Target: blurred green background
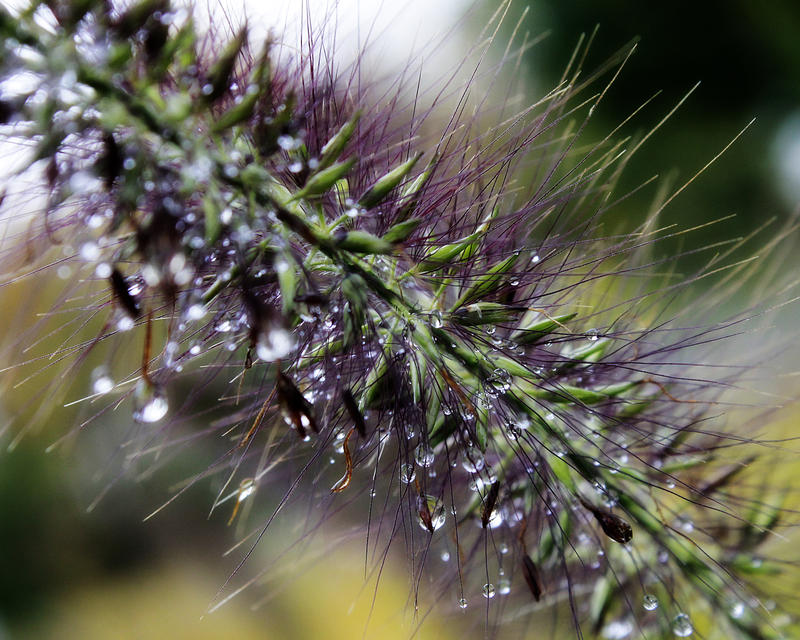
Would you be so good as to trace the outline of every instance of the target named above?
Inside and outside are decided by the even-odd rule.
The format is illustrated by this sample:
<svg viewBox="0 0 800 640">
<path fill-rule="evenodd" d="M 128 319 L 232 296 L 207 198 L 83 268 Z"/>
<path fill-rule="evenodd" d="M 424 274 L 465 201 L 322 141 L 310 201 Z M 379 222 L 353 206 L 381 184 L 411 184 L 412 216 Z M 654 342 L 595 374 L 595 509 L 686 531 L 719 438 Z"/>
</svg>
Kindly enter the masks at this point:
<svg viewBox="0 0 800 640">
<path fill-rule="evenodd" d="M 345 521 L 318 536 L 312 561 L 293 571 L 293 561 L 284 563 L 280 578 L 210 615 L 204 615 L 234 564 L 222 555 L 235 539 L 225 512 L 206 518 L 214 492 L 206 485 L 188 492 L 156 518 L 143 524 L 141 519 L 169 495 L 168 489 L 209 460 L 213 452 L 195 448 L 179 456 L 171 467 L 136 482 L 134 472 L 120 479 L 92 512 L 86 510 L 108 481 L 108 474 L 99 481 L 94 472 L 113 462 L 117 438 L 112 415 L 72 445 L 45 455 L 44 450 L 82 415 L 77 409 L 51 412 L 13 450 L 0 455 L 0 638 L 360 638 L 370 617 L 366 638 L 407 638 L 415 628 L 414 616 L 405 609 L 411 587 L 407 566 L 390 556 L 372 612 L 374 584 L 363 585 L 363 545 L 357 537 L 329 552 L 329 543 L 349 526 Z M 621 180 L 620 191 L 630 190 L 657 172 L 681 184 L 727 144 L 754 116 L 758 119 L 737 144 L 664 212 L 664 221 L 688 227 L 735 212 L 736 218 L 691 238 L 696 245 L 750 232 L 768 219 L 790 220 L 800 197 L 800 133 L 800 4 L 793 0 L 644 3 L 603 0 L 542 0 L 531 4 L 523 26 L 534 36 L 549 30 L 551 35 L 531 50 L 525 62 L 533 99 L 557 82 L 579 36 L 599 26 L 585 69 L 592 69 L 637 36 L 640 45 L 591 122 L 588 138 L 601 138 L 657 90 L 662 95 L 623 130 L 626 136 L 648 131 L 698 80 L 702 85 L 672 119 L 640 152 Z M 36 316 L 47 311 L 58 295 L 59 282 L 39 277 L 0 288 L 0 308 L 14 311 L 0 317 L 0 335 L 4 336 L 1 367 L 26 359 L 20 341 Z M 61 366 L 37 362 L 2 373 L 0 405 L 4 445 L 34 415 L 49 380 L 65 373 Z M 442 620 L 430 615 L 421 626 L 420 638 L 470 637 L 455 618 Z M 611 224 L 625 225 L 651 207 L 653 188 L 634 195 L 615 211 Z M 64 388 L 65 399 L 78 398 L 89 386 L 88 365 Z M 267 539 L 247 567 L 254 575 L 275 549 Z M 486 3 L 463 25 L 471 34 L 496 5 Z M 37 370 L 41 375 L 18 388 L 16 384 Z M 249 607 L 267 593 L 267 601 L 257 609 Z M 510 13 L 519 16 L 525 3 L 516 3 Z M 792 419 L 776 427 L 791 432 Z M 100 327 L 88 326 L 81 335 L 89 336 Z M 791 382 L 775 382 L 792 394 Z"/>
<path fill-rule="evenodd" d="M 590 129 L 598 137 L 618 124 L 646 99 L 660 91 L 660 95 L 624 129 L 629 136 L 648 131 L 699 81 L 701 85 L 665 126 L 638 152 L 638 158 L 630 164 L 620 186 L 626 192 L 656 173 L 665 177 L 674 172 L 676 183 L 680 185 L 724 147 L 753 117 L 757 120 L 738 142 L 663 214 L 666 222 L 687 226 L 733 213 L 737 217 L 722 229 L 709 230 L 704 239 L 746 233 L 773 216 L 786 220 L 800 204 L 800 132 L 796 123 L 800 110 L 800 4 L 791 0 L 776 0 L 766 3 L 722 0 L 643 3 L 615 0 L 544 0 L 531 4 L 525 25 L 532 33 L 551 32 L 528 56 L 529 72 L 540 89 L 555 84 L 581 33 L 590 34 L 598 27 L 585 68 L 589 72 L 631 41 L 638 40 L 638 47 L 598 109 Z M 653 189 L 635 195 L 618 212 L 618 216 L 635 216 L 636 211 L 646 210 Z"/>
</svg>

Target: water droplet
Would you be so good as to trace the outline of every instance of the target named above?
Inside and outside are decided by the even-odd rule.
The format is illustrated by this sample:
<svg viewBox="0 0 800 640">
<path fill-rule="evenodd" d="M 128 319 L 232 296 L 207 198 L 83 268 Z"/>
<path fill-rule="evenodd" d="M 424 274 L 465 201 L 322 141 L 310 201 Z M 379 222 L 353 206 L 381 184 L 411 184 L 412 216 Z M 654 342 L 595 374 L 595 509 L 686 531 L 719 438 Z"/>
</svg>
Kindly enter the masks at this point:
<svg viewBox="0 0 800 640">
<path fill-rule="evenodd" d="M 433 464 L 435 457 L 433 450 L 428 446 L 422 442 L 417 448 L 415 452 L 415 460 L 418 465 L 424 468 L 430 467 Z"/>
<path fill-rule="evenodd" d="M 490 599 L 496 595 L 496 591 L 494 586 L 492 583 L 488 583 L 483 586 L 482 593 L 485 598 Z"/>
<path fill-rule="evenodd" d="M 237 502 L 241 502 L 250 496 L 255 492 L 256 486 L 252 478 L 248 478 L 243 480 L 240 484 L 237 497 Z"/>
<path fill-rule="evenodd" d="M 100 256 L 100 249 L 96 242 L 89 241 L 81 245 L 79 252 L 81 259 L 88 262 L 96 261 Z"/>
<path fill-rule="evenodd" d="M 92 372 L 93 381 L 92 386 L 93 393 L 98 394 L 105 394 L 110 392 L 114 387 L 114 380 L 109 376 L 105 367 L 99 367 Z"/>
<path fill-rule="evenodd" d="M 493 395 L 502 394 L 509 390 L 511 385 L 511 377 L 509 373 L 503 369 L 497 367 L 488 379 L 489 385 L 489 389 L 495 393 Z"/>
<path fill-rule="evenodd" d="M 599 331 L 596 329 L 591 329 L 586 332 L 586 337 L 590 342 L 594 342 L 598 340 L 599 335 Z"/>
<path fill-rule="evenodd" d="M 441 311 L 435 310 L 430 315 L 430 323 L 433 328 L 441 328 L 443 325 L 443 317 Z"/>
<path fill-rule="evenodd" d="M 108 263 L 102 262 L 96 266 L 95 270 L 95 274 L 98 278 L 105 279 L 109 278 L 112 273 L 112 268 Z"/>
<path fill-rule="evenodd" d="M 266 333 L 262 333 L 258 341 L 256 349 L 257 354 L 260 359 L 267 362 L 271 362 L 284 357 L 294 350 L 296 343 L 294 336 L 291 332 L 281 327 L 272 327 Z"/>
<path fill-rule="evenodd" d="M 462 610 L 467 608 L 468 604 L 467 600 L 465 598 L 461 598 L 458 602 L 458 605 Z"/>
<path fill-rule="evenodd" d="M 277 143 L 283 150 L 288 151 L 296 149 L 301 145 L 301 141 L 289 135 L 280 135 L 277 139 Z"/>
<path fill-rule="evenodd" d="M 508 553 L 509 552 L 509 548 L 507 544 L 505 543 L 501 543 L 498 548 L 499 552 L 504 555 Z"/>
<path fill-rule="evenodd" d="M 440 555 L 442 561 L 447 563 L 450 559 L 450 555 L 449 551 L 445 550 L 446 551 L 442 551 L 441 556 Z"/>
<path fill-rule="evenodd" d="M 423 498 L 427 505 L 428 511 L 430 515 L 430 524 L 434 531 L 438 530 L 444 525 L 446 518 L 445 508 L 443 502 L 434 496 L 426 495 Z M 418 513 L 417 518 L 420 526 L 424 531 L 429 531 L 428 525 L 423 518 Z"/>
<path fill-rule="evenodd" d="M 540 260 L 540 258 L 537 253 L 532 254 L 532 255 L 530 260 L 532 264 L 535 264 L 539 262 Z"/>
<path fill-rule="evenodd" d="M 186 312 L 186 316 L 188 320 L 196 321 L 204 317 L 206 312 L 205 307 L 201 304 L 193 304 L 189 306 Z"/>
<path fill-rule="evenodd" d="M 117 324 L 117 329 L 120 331 L 128 331 L 132 329 L 135 325 L 135 321 L 130 317 L 125 314 L 118 319 Z"/>
<path fill-rule="evenodd" d="M 629 637 L 633 630 L 633 624 L 631 620 L 619 620 L 608 623 L 601 632 L 603 637 L 609 640 L 622 640 Z"/>
<path fill-rule="evenodd" d="M 680 637 L 687 637 L 693 634 L 694 629 L 691 620 L 687 614 L 683 613 L 679 613 L 673 620 L 672 629 L 675 636 Z"/>
<path fill-rule="evenodd" d="M 400 478 L 402 483 L 408 484 L 412 483 L 416 477 L 416 473 L 414 465 L 405 463 L 400 466 Z"/>
<path fill-rule="evenodd" d="M 166 397 L 161 390 L 146 382 L 139 385 L 136 392 L 137 406 L 134 412 L 133 417 L 137 422 L 152 423 L 159 421 L 165 416 L 168 410 L 168 402 Z"/>
<path fill-rule="evenodd" d="M 654 596 L 650 594 L 646 594 L 643 598 L 643 608 L 647 611 L 653 611 L 657 609 L 659 605 L 658 599 Z"/>
<path fill-rule="evenodd" d="M 471 447 L 464 451 L 462 462 L 462 467 L 469 473 L 475 473 L 484 468 L 485 462 L 483 455 L 476 447 Z"/>
<path fill-rule="evenodd" d="M 494 529 L 499 527 L 503 523 L 504 519 L 503 513 L 498 509 L 494 509 L 491 514 L 487 523 L 487 525 L 490 529 Z"/>
<path fill-rule="evenodd" d="M 510 593 L 511 589 L 511 585 L 510 581 L 506 578 L 501 578 L 498 582 L 497 588 L 500 595 L 506 595 Z"/>
<path fill-rule="evenodd" d="M 730 616 L 735 619 L 739 619 L 743 616 L 745 609 L 745 604 L 740 601 L 733 603 L 730 609 Z"/>
</svg>

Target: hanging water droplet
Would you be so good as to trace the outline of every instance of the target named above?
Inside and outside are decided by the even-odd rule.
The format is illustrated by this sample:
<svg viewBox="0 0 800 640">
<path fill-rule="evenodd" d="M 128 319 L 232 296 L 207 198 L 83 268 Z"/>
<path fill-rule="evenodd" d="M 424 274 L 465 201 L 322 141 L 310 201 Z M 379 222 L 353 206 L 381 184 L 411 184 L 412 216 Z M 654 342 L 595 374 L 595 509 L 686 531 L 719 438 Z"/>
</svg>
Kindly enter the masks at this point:
<svg viewBox="0 0 800 640">
<path fill-rule="evenodd" d="M 491 583 L 488 583 L 483 586 L 482 593 L 485 598 L 489 599 L 493 598 L 496 594 L 495 586 Z"/>
<path fill-rule="evenodd" d="M 240 484 L 237 497 L 237 502 L 242 502 L 254 493 L 256 488 L 256 484 L 252 478 L 248 478 L 243 480 Z"/>
<path fill-rule="evenodd" d="M 120 331 L 128 331 L 132 329 L 135 325 L 135 321 L 130 317 L 125 314 L 118 319 L 117 324 L 117 329 Z"/>
<path fill-rule="evenodd" d="M 492 511 L 487 523 L 488 528 L 494 529 L 500 526 L 504 522 L 504 517 L 502 513 L 498 508 Z M 481 524 L 480 522 L 477 524 Z"/>
<path fill-rule="evenodd" d="M 447 563 L 450 559 L 450 555 L 449 551 L 445 550 L 446 551 L 442 551 L 441 556 L 440 555 L 442 561 Z"/>
<path fill-rule="evenodd" d="M 443 317 L 441 311 L 435 310 L 430 315 L 430 323 L 433 328 L 441 328 L 443 325 Z"/>
<path fill-rule="evenodd" d="M 133 416 L 137 422 L 152 423 L 159 421 L 165 416 L 168 410 L 168 402 L 166 397 L 161 390 L 148 382 L 140 381 L 136 391 L 136 406 Z"/>
<path fill-rule="evenodd" d="M 273 327 L 260 335 L 256 348 L 257 355 L 262 361 L 271 362 L 287 356 L 296 346 L 295 336 L 289 331 L 281 327 Z"/>
<path fill-rule="evenodd" d="M 506 578 L 502 578 L 498 580 L 497 588 L 499 595 L 506 595 L 510 593 L 511 589 L 511 585 L 510 581 Z"/>
<path fill-rule="evenodd" d="M 299 148 L 301 141 L 289 135 L 283 135 L 278 136 L 277 141 L 278 145 L 284 150 L 288 151 L 293 150 Z"/>
<path fill-rule="evenodd" d="M 625 620 L 617 620 L 609 623 L 601 630 L 602 637 L 608 640 L 623 640 L 629 637 L 633 631 L 634 627 L 632 621 L 627 619 Z"/>
<path fill-rule="evenodd" d="M 92 373 L 93 382 L 92 387 L 93 393 L 98 394 L 105 394 L 110 392 L 114 387 L 114 380 L 109 376 L 105 367 L 97 367 Z"/>
<path fill-rule="evenodd" d="M 418 465 L 424 468 L 429 467 L 434 463 L 435 455 L 432 449 L 424 443 L 421 443 L 417 448 L 415 452 L 415 460 Z"/>
<path fill-rule="evenodd" d="M 594 342 L 598 340 L 599 335 L 599 331 L 596 329 L 591 329 L 586 332 L 586 337 L 590 342 Z"/>
<path fill-rule="evenodd" d="M 500 368 L 496 368 L 488 379 L 489 385 L 489 389 L 494 392 L 494 395 L 498 394 L 502 394 L 509 390 L 511 385 L 511 375 L 505 370 Z"/>
<path fill-rule="evenodd" d="M 458 605 L 462 610 L 467 608 L 468 604 L 467 600 L 464 598 L 460 598 L 458 602 Z"/>
<path fill-rule="evenodd" d="M 422 529 L 428 531 L 432 530 L 435 531 L 441 528 L 445 522 L 446 518 L 445 508 L 443 502 L 434 496 L 428 495 L 419 496 L 420 500 L 424 500 L 424 504 L 427 508 L 427 513 L 430 517 L 430 523 L 426 522 L 427 518 L 421 513 L 417 514 L 418 523 Z M 419 509 L 420 512 L 424 511 L 424 507 Z"/>
<path fill-rule="evenodd" d="M 733 603 L 730 609 L 730 616 L 735 619 L 739 619 L 743 616 L 745 609 L 745 605 L 742 601 L 738 601 Z"/>
<path fill-rule="evenodd" d="M 401 481 L 405 484 L 409 484 L 413 482 L 416 477 L 416 471 L 414 465 L 405 463 L 400 466 L 400 477 Z"/>
<path fill-rule="evenodd" d="M 189 306 L 186 312 L 186 317 L 188 320 L 195 321 L 200 319 L 204 317 L 206 312 L 205 308 L 202 304 L 193 304 Z"/>
<path fill-rule="evenodd" d="M 658 599 L 654 596 L 650 594 L 646 594 L 643 598 L 643 608 L 647 611 L 653 611 L 657 609 L 659 605 Z"/>
<path fill-rule="evenodd" d="M 111 276 L 112 272 L 111 266 L 108 263 L 102 262 L 96 265 L 95 274 L 98 278 L 105 279 Z"/>
<path fill-rule="evenodd" d="M 678 637 L 687 637 L 693 634 L 694 629 L 690 617 L 684 613 L 678 613 L 673 620 L 672 628 L 674 635 Z"/>
<path fill-rule="evenodd" d="M 80 248 L 79 252 L 81 259 L 88 262 L 92 262 L 97 260 L 100 256 L 100 249 L 96 242 L 88 241 L 83 244 Z"/>
<path fill-rule="evenodd" d="M 498 548 L 499 552 L 504 555 L 508 553 L 509 552 L 509 548 L 507 544 L 505 543 L 501 543 Z"/>
<path fill-rule="evenodd" d="M 475 473 L 484 468 L 485 462 L 483 455 L 476 447 L 471 447 L 464 451 L 462 462 L 462 467 L 469 473 Z"/>
</svg>

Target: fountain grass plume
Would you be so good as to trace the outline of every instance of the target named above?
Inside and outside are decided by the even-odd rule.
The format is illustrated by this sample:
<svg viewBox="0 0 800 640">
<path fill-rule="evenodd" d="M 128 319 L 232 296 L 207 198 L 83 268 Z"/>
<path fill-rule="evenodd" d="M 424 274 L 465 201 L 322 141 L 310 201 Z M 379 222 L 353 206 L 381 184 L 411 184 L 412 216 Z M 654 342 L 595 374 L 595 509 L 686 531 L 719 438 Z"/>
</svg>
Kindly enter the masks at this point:
<svg viewBox="0 0 800 640">
<path fill-rule="evenodd" d="M 752 260 L 738 258 L 749 237 L 664 256 L 659 247 L 688 232 L 658 225 L 659 213 L 684 187 L 662 197 L 641 223 L 622 235 L 607 232 L 603 216 L 626 196 L 615 194 L 615 180 L 642 140 L 583 142 L 582 131 L 606 91 L 587 95 L 603 73 L 618 71 L 630 49 L 587 78 L 574 58 L 560 85 L 528 108 L 469 101 L 475 78 L 459 85 L 456 72 L 434 94 L 407 92 L 408 77 L 387 84 L 365 79 L 359 63 L 341 64 L 322 38 L 309 38 L 301 51 L 285 48 L 275 36 L 253 47 L 245 25 L 224 36 L 199 32 L 190 11 L 161 0 L 125 4 L 52 0 L 12 13 L 0 10 L 2 91 L 0 113 L 9 135 L 32 144 L 31 167 L 41 169 L 47 198 L 41 214 L 27 222 L 5 261 L 35 262 L 42 247 L 58 247 L 72 272 L 63 298 L 80 301 L 82 323 L 100 316 L 103 328 L 90 340 L 72 339 L 49 357 L 67 361 L 71 373 L 101 350 L 110 360 L 95 372 L 91 402 L 107 404 L 69 432 L 90 428 L 96 418 L 119 406 L 131 407 L 130 441 L 139 443 L 128 463 L 161 465 L 201 440 L 211 442 L 219 457 L 185 483 L 217 482 L 213 509 L 231 508 L 231 523 L 264 485 L 284 477 L 287 492 L 244 543 L 243 563 L 284 505 L 301 494 L 317 507 L 308 535 L 339 509 L 361 514 L 369 571 L 378 570 L 391 544 L 406 547 L 418 607 L 429 583 L 440 589 L 437 610 L 479 609 L 488 629 L 500 630 L 512 618 L 547 610 L 567 612 L 577 637 L 690 636 L 698 617 L 711 617 L 725 637 L 780 638 L 785 620 L 758 600 L 757 578 L 781 570 L 761 549 L 784 520 L 776 488 L 756 486 L 750 468 L 762 447 L 748 425 L 723 416 L 756 363 L 724 358 L 727 343 L 757 322 L 762 306 L 713 322 L 698 308 L 724 306 L 754 271 Z M 708 253 L 704 266 L 687 277 L 674 272 L 683 255 Z M 142 340 L 141 358 L 119 362 L 113 350 L 134 341 Z M 507 48 L 498 69 L 518 63 L 526 42 Z M 443 127 L 436 118 L 447 101 L 456 104 Z M 691 290 L 708 282 L 700 301 Z M 433 553 L 449 560 L 433 569 Z"/>
</svg>

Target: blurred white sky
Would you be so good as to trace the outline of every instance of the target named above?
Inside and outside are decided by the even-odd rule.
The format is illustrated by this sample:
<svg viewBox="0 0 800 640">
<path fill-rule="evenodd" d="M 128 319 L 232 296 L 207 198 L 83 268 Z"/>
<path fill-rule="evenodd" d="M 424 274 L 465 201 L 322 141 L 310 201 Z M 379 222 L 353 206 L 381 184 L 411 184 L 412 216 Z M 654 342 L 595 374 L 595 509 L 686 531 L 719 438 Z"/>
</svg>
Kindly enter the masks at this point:
<svg viewBox="0 0 800 640">
<path fill-rule="evenodd" d="M 439 67 L 439 73 L 434 75 L 435 68 L 424 68 L 425 73 L 433 79 L 462 58 L 472 45 L 466 32 L 455 27 L 475 1 L 471 0 L 225 0 L 219 2 L 210 0 L 207 5 L 219 17 L 226 13 L 241 19 L 246 14 L 253 37 L 262 38 L 271 31 L 286 45 L 298 45 L 300 31 L 310 21 L 319 36 L 323 24 L 336 31 L 335 45 L 337 56 L 344 62 L 354 58 L 368 43 L 368 61 L 379 66 L 383 72 L 394 71 L 407 65 L 411 53 L 421 56 L 423 60 L 433 59 L 431 66 Z"/>
</svg>

